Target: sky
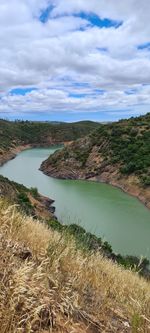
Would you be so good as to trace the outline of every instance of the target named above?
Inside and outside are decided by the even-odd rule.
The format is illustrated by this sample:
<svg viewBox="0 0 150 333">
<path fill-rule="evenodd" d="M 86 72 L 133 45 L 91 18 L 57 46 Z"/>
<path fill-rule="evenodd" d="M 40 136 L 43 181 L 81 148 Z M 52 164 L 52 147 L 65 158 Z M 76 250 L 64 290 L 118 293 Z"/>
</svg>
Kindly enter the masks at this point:
<svg viewBox="0 0 150 333">
<path fill-rule="evenodd" d="M 147 113 L 150 109 L 150 0 L 144 0 L 51 0 L 0 0 L 0 118 L 13 119 L 76 121 L 86 119 L 101 121 L 115 120 Z"/>
</svg>

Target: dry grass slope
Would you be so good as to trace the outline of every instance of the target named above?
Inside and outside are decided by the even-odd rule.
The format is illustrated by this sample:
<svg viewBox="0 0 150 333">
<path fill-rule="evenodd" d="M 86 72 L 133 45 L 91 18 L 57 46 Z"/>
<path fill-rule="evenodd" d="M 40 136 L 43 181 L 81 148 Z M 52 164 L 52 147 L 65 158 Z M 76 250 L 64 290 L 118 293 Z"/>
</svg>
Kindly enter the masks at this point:
<svg viewBox="0 0 150 333">
<path fill-rule="evenodd" d="M 10 206 L 1 199 L 0 206 L 0 333 L 25 333 L 38 332 L 42 333 L 51 332 L 67 333 L 100 332 L 141 332 L 146 333 L 150 332 L 150 284 L 137 275 L 118 266 L 105 259 L 98 253 L 96 254 L 86 255 L 76 249 L 73 239 L 68 239 L 59 235 L 59 233 L 49 230 L 45 225 L 34 221 L 30 218 L 22 215 L 18 212 L 16 207 Z"/>
</svg>

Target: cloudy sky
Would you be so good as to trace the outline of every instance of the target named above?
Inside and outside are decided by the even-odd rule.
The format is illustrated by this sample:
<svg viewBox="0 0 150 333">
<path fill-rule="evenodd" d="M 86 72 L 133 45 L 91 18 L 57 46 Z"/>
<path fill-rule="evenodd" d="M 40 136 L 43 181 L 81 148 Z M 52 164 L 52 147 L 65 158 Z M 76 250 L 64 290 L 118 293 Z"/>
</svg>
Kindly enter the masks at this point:
<svg viewBox="0 0 150 333">
<path fill-rule="evenodd" d="M 19 118 L 23 119 L 58 120 L 72 121 L 81 119 L 110 120 L 142 114 L 150 111 L 150 0 L 29 0 L 0 0 L 0 117 L 12 119 Z"/>
</svg>

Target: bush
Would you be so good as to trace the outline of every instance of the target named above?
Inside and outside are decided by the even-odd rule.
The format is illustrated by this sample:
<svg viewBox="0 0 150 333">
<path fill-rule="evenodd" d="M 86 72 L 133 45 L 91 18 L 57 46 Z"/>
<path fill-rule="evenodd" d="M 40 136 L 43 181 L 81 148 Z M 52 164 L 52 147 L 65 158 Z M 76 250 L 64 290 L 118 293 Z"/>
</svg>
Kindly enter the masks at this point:
<svg viewBox="0 0 150 333">
<path fill-rule="evenodd" d="M 22 192 L 18 194 L 18 202 L 22 209 L 28 214 L 32 214 L 33 212 L 33 207 L 26 193 L 24 192 Z"/>
<path fill-rule="evenodd" d="M 36 188 L 31 188 L 30 191 L 32 195 L 35 199 L 38 199 L 39 197 L 38 189 L 35 187 Z"/>
<path fill-rule="evenodd" d="M 56 230 L 60 232 L 64 230 L 64 226 L 57 220 L 50 220 L 47 222 L 48 226 L 49 227 L 54 230 Z"/>
<path fill-rule="evenodd" d="M 142 178 L 142 182 L 144 186 L 150 186 L 150 176 L 143 176 Z"/>
<path fill-rule="evenodd" d="M 130 174 L 134 172 L 136 170 L 136 166 L 134 162 L 130 162 L 128 163 L 130 164 L 126 165 L 120 169 L 121 173 L 126 174 Z"/>
</svg>

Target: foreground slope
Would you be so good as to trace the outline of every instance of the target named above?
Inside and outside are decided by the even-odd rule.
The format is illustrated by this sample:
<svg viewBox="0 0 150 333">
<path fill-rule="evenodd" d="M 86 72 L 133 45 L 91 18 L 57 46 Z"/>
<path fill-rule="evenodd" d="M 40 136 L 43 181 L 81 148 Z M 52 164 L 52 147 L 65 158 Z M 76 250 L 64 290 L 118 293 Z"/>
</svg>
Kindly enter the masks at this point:
<svg viewBox="0 0 150 333">
<path fill-rule="evenodd" d="M 99 332 L 149 332 L 150 326 L 150 284 L 131 271 L 127 271 L 105 259 L 98 252 L 93 254 L 84 252 L 77 250 L 74 240 L 49 229 L 43 224 L 28 217 L 21 215 L 14 207 L 10 206 L 1 199 L 0 204 L 0 277 L 0 333 L 29 332 L 44 332 L 81 333 L 86 332 L 90 333 Z"/>
<path fill-rule="evenodd" d="M 71 143 L 62 150 L 49 157 L 46 161 L 42 163 L 41 169 L 48 175 L 59 178 L 80 179 L 87 179 L 103 181 L 119 187 L 133 195 L 137 196 L 140 200 L 150 208 L 150 114 L 144 115 L 146 116 L 121 121 L 114 123 L 102 125 L 97 129 L 84 138 Z"/>
</svg>

